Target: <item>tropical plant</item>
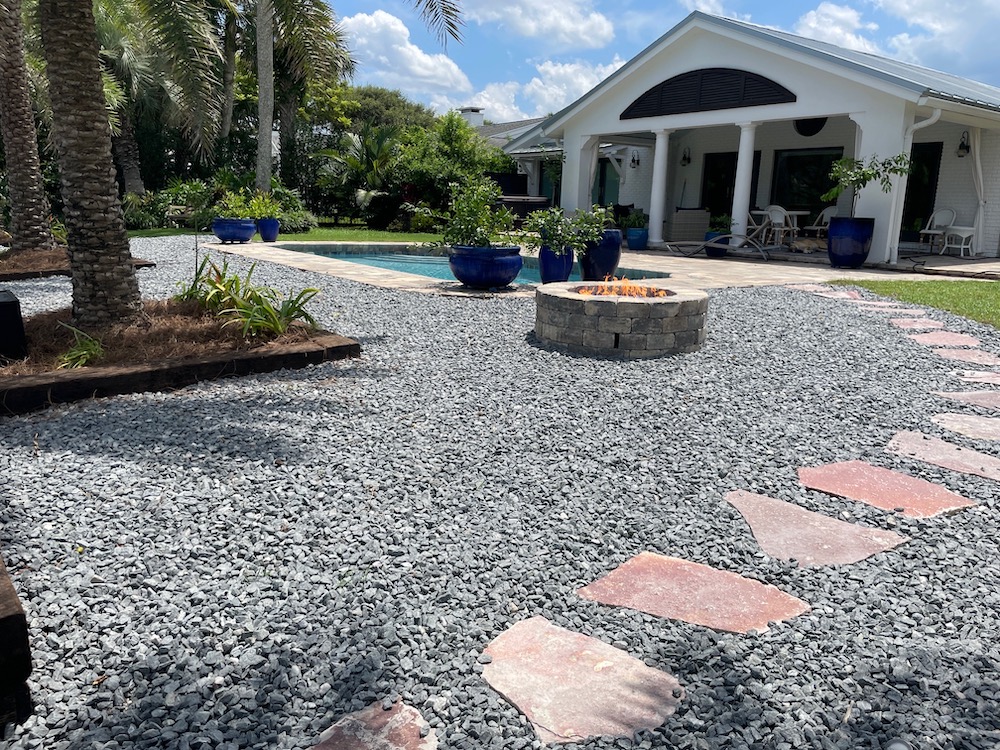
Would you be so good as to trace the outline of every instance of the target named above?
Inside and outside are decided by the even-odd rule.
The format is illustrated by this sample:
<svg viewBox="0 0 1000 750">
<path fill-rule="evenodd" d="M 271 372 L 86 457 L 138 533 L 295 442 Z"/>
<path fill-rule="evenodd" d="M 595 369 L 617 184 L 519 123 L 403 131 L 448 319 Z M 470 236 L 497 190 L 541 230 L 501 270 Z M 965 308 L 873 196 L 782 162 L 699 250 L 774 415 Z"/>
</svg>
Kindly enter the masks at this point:
<svg viewBox="0 0 1000 750">
<path fill-rule="evenodd" d="M 44 187 L 32 106 L 29 75 L 24 50 L 20 0 L 10 0 L 0 3 L 0 126 L 6 163 L 7 183 L 11 216 L 11 252 L 51 248 L 54 244 L 48 221 L 49 204 Z"/>
<path fill-rule="evenodd" d="M 872 155 L 867 162 L 850 157 L 845 157 L 834 162 L 830 172 L 830 178 L 835 182 L 835 186 L 821 196 L 821 200 L 828 202 L 836 201 L 846 189 L 853 189 L 851 214 L 853 217 L 860 191 L 870 183 L 877 180 L 884 193 L 891 192 L 893 176 L 908 175 L 912 167 L 909 155 L 903 152 L 892 157 L 881 159 L 876 155 Z"/>
<path fill-rule="evenodd" d="M 250 199 L 243 190 L 233 191 L 223 191 L 221 199 L 215 205 L 215 215 L 221 217 L 230 218 L 247 219 L 254 218 L 251 212 L 250 203 Z"/>
<path fill-rule="evenodd" d="M 522 244 L 531 249 L 539 249 L 544 246 L 549 247 L 557 256 L 582 250 L 585 242 L 561 207 L 551 207 L 529 213 L 522 226 L 524 233 L 518 236 Z"/>
<path fill-rule="evenodd" d="M 141 311 L 140 295 L 112 166 L 110 127 L 105 104 L 92 3 L 73 0 L 39 0 L 39 16 L 42 41 L 46 56 L 50 98 L 53 112 L 52 138 L 58 154 L 69 244 L 73 297 L 73 320 L 78 326 L 99 328 L 107 324 L 134 320 Z"/>
<path fill-rule="evenodd" d="M 489 247 L 509 245 L 512 241 L 513 216 L 508 208 L 497 206 L 501 196 L 500 188 L 496 183 L 486 177 L 478 177 L 470 180 L 455 189 L 450 220 L 444 231 L 444 242 L 449 245 L 471 247 Z"/>
<path fill-rule="evenodd" d="M 250 218 L 258 219 L 275 218 L 281 215 L 282 211 L 282 207 L 279 201 L 274 198 L 271 194 L 259 192 L 255 192 L 250 198 L 247 203 L 247 208 Z"/>
<path fill-rule="evenodd" d="M 726 214 L 713 216 L 711 217 L 709 223 L 709 231 L 720 232 L 727 234 L 731 232 L 732 228 L 732 221 L 730 215 Z"/>
<path fill-rule="evenodd" d="M 641 210 L 632 210 L 621 218 L 620 223 L 621 229 L 643 229 L 647 227 L 649 220 L 648 215 Z"/>
<path fill-rule="evenodd" d="M 60 325 L 68 329 L 74 334 L 74 345 L 59 357 L 57 369 L 74 369 L 86 366 L 95 362 L 104 355 L 103 343 L 96 338 L 73 326 L 60 321 Z"/>
</svg>

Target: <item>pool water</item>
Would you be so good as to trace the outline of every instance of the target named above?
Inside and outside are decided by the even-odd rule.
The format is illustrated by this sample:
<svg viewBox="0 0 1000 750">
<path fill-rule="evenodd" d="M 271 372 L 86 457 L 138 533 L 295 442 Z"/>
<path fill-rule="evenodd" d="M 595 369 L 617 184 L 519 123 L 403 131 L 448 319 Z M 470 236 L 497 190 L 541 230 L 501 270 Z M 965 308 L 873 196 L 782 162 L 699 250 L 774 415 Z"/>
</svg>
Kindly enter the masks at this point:
<svg viewBox="0 0 1000 750">
<path fill-rule="evenodd" d="M 394 271 L 408 273 L 441 280 L 454 281 L 455 277 L 452 273 L 446 256 L 425 256 L 391 252 L 383 253 L 359 253 L 343 252 L 342 247 L 328 249 L 321 246 L 307 247 L 285 245 L 284 249 L 308 252 L 326 257 Z M 525 257 L 523 266 L 514 284 L 540 284 L 541 280 L 536 258 Z M 618 276 L 626 276 L 631 279 L 648 278 L 662 278 L 669 274 L 639 270 L 618 268 Z M 581 280 L 579 264 L 575 262 L 570 278 L 571 282 Z"/>
</svg>

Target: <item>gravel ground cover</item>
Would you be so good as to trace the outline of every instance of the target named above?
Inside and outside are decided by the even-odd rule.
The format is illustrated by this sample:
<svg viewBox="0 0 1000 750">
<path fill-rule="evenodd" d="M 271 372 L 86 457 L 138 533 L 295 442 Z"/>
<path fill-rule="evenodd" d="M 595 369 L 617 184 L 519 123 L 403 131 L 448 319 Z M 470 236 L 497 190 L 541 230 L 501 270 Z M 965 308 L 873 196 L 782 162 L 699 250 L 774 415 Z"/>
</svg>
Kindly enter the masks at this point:
<svg viewBox="0 0 1000 750">
<path fill-rule="evenodd" d="M 783 288 L 730 289 L 711 293 L 709 341 L 700 353 L 649 361 L 622 362 L 570 357 L 534 343 L 531 299 L 466 299 L 402 293 L 260 263 L 255 276 L 283 290 L 314 284 L 324 291 L 314 306 L 321 324 L 362 341 L 363 358 L 296 371 L 203 384 L 170 394 L 140 394 L 62 407 L 1 422 L 0 436 L 0 544 L 28 612 L 33 639 L 36 716 L 6 738 L 9 748 L 59 750 L 94 748 L 306 748 L 343 713 L 400 696 L 424 713 L 445 748 L 538 748 L 527 722 L 480 679 L 482 648 L 510 625 L 534 615 L 610 643 L 681 680 L 688 698 L 664 726 L 634 738 L 645 748 L 880 748 L 889 737 L 904 736 L 918 748 L 996 748 L 1000 742 L 998 484 L 893 457 L 882 450 L 897 430 L 915 429 L 996 455 L 996 445 L 951 434 L 929 420 L 941 411 L 985 412 L 940 401 L 931 391 L 974 388 L 951 377 L 953 366 L 887 324 L 889 315 Z M 761 635 L 731 635 L 582 600 L 575 591 L 645 549 L 756 577 L 812 604 L 812 610 Z M 805 569 L 765 557 L 724 493 L 738 489 L 764 493 L 838 518 L 900 532 L 913 541 L 855 565 Z M 934 481 L 978 501 L 976 508 L 939 519 L 911 520 L 806 490 L 795 479 L 798 466 L 858 458 Z M 145 296 L 167 296 L 194 265 L 191 237 L 134 241 L 134 252 L 159 264 L 139 273 Z M 10 283 L 27 313 L 68 303 L 68 279 Z M 929 316 L 982 339 L 984 349 L 1000 352 L 997 330 L 933 310 Z M 609 737 L 567 748 L 621 747 Z"/>
</svg>

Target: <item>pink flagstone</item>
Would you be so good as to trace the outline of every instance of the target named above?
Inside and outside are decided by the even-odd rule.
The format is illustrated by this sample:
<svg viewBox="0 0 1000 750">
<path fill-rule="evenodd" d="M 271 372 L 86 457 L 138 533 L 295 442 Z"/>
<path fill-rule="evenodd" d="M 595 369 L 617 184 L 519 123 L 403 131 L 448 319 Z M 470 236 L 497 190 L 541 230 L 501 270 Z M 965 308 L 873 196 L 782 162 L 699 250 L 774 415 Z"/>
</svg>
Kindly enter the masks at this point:
<svg viewBox="0 0 1000 750">
<path fill-rule="evenodd" d="M 974 439 L 991 440 L 1000 440 L 1000 418 L 952 413 L 945 413 L 930 417 L 933 422 L 947 429 Z"/>
<path fill-rule="evenodd" d="M 909 308 L 893 307 L 894 303 L 886 303 L 870 302 L 863 300 L 852 302 L 860 308 L 868 310 L 872 312 L 885 312 L 893 315 L 908 316 L 922 316 L 926 315 L 926 311 L 918 308 Z"/>
<path fill-rule="evenodd" d="M 860 307 L 875 309 L 883 309 L 895 312 L 894 308 L 898 308 L 902 306 L 896 302 L 866 300 L 860 299 L 856 299 L 852 302 Z"/>
<path fill-rule="evenodd" d="M 994 390 L 983 390 L 981 391 L 945 392 L 934 392 L 935 395 L 951 400 L 991 409 L 1000 409 L 1000 391 Z"/>
<path fill-rule="evenodd" d="M 994 480 L 1000 481 L 1000 459 L 929 436 L 919 432 L 906 431 L 897 433 L 886 448 L 888 452 L 916 459 L 944 468 L 963 473 L 971 474 Z"/>
<path fill-rule="evenodd" d="M 860 300 L 860 295 L 858 292 L 846 290 L 840 290 L 836 291 L 825 291 L 816 293 L 816 296 L 833 299 Z"/>
<path fill-rule="evenodd" d="M 741 491 L 726 494 L 726 500 L 739 511 L 750 526 L 756 540 L 767 555 L 784 560 L 794 560 L 803 566 L 816 566 L 855 563 L 877 553 L 892 549 L 909 539 L 893 532 L 848 523 L 763 495 Z"/>
<path fill-rule="evenodd" d="M 483 668 L 483 676 L 490 686 L 525 714 L 543 743 L 583 742 L 589 737 L 606 736 L 631 737 L 636 730 L 656 728 L 674 713 L 683 695 L 679 682 L 671 675 L 649 667 L 625 652 L 596 639 L 555 626 L 542 617 L 534 617 L 514 625 L 491 642 L 484 651 L 493 659 Z"/>
<path fill-rule="evenodd" d="M 435 733 L 417 710 L 398 701 L 388 710 L 383 709 L 381 703 L 375 703 L 362 710 L 345 716 L 321 735 L 319 744 L 315 745 L 311 750 L 435 750 L 438 745 Z M 421 732 L 426 732 L 426 736 L 421 736 Z"/>
<path fill-rule="evenodd" d="M 944 328 L 944 323 L 928 319 L 910 318 L 894 318 L 889 320 L 890 324 L 898 328 L 905 329 L 919 329 Z"/>
<path fill-rule="evenodd" d="M 966 498 L 931 482 L 860 461 L 849 461 L 814 467 L 803 467 L 798 470 L 799 479 L 807 487 L 890 511 L 902 508 L 903 515 L 916 518 L 928 517 L 970 506 L 974 504 Z"/>
<path fill-rule="evenodd" d="M 917 334 L 910 334 L 908 337 L 919 343 L 931 346 L 958 347 L 979 347 L 981 343 L 979 339 L 969 335 L 947 331 L 940 331 L 931 333 Z"/>
<path fill-rule="evenodd" d="M 1000 372 L 975 370 L 960 370 L 952 372 L 954 375 L 966 382 L 1000 385 Z"/>
<path fill-rule="evenodd" d="M 993 366 L 1000 365 L 1000 356 L 992 353 L 979 350 L 936 348 L 930 351 L 946 359 L 987 366 Z"/>
<path fill-rule="evenodd" d="M 631 608 L 661 617 L 681 620 L 719 630 L 744 633 L 752 629 L 765 632 L 769 622 L 778 622 L 801 614 L 809 609 L 808 604 L 770 585 L 730 572 L 677 558 L 643 552 L 623 564 L 602 578 L 577 591 L 582 597 L 605 604 Z"/>
</svg>

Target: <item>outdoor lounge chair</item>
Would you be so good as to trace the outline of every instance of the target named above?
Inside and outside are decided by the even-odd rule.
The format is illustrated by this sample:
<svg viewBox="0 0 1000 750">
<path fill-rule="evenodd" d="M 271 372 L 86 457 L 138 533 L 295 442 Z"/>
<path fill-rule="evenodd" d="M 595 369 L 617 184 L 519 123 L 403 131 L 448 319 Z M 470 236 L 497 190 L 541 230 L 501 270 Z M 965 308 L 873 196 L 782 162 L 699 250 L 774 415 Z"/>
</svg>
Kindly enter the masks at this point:
<svg viewBox="0 0 1000 750">
<path fill-rule="evenodd" d="M 947 227 L 953 225 L 957 213 L 953 209 L 947 208 L 941 208 L 932 213 L 924 229 L 919 232 L 920 243 L 927 242 L 930 247 L 931 252 L 933 252 L 936 244 L 940 243 L 942 246 L 942 254 L 944 251 L 944 234 Z"/>
<path fill-rule="evenodd" d="M 746 235 L 728 234 L 717 236 L 703 242 L 676 243 L 668 244 L 669 248 L 674 249 L 686 256 L 692 256 L 702 251 L 716 250 L 721 251 L 727 251 L 742 248 L 748 248 L 759 251 L 764 260 L 770 260 L 767 249 L 776 249 L 776 246 L 767 246 L 771 224 L 767 217 L 759 224 L 748 218 L 747 231 Z"/>
</svg>

